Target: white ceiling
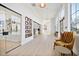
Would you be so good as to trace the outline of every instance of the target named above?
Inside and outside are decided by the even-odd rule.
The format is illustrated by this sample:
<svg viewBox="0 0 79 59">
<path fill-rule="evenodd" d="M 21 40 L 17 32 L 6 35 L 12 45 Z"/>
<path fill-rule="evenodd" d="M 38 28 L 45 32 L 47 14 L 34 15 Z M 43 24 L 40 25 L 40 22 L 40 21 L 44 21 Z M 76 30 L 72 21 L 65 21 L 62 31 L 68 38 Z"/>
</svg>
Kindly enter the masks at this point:
<svg viewBox="0 0 79 59">
<path fill-rule="evenodd" d="M 28 4 L 25 4 L 29 6 L 27 7 L 30 8 L 30 9 L 34 15 L 35 16 L 42 20 L 46 20 L 54 18 L 60 9 L 61 9 L 62 5 L 61 3 L 47 3 L 45 8 L 40 8 L 37 4 L 34 6 L 33 7 L 32 3 Z"/>
<path fill-rule="evenodd" d="M 63 4 L 61 3 L 46 3 L 46 7 L 44 8 L 39 8 L 41 7 L 37 6 L 38 2 L 34 7 L 33 4 L 34 3 L 8 3 L 10 4 L 6 3 L 2 4 L 5 5 L 9 7 L 14 10 L 18 10 L 23 12 L 23 10 L 27 11 L 27 8 L 29 10 L 28 14 L 29 12 L 33 14 L 31 15 L 34 15 L 36 18 L 37 16 L 37 19 L 41 22 L 45 21 L 46 20 L 54 19 L 55 16 L 56 18 L 56 16 L 60 10 Z M 17 8 L 14 7 L 15 5 L 16 7 Z"/>
</svg>

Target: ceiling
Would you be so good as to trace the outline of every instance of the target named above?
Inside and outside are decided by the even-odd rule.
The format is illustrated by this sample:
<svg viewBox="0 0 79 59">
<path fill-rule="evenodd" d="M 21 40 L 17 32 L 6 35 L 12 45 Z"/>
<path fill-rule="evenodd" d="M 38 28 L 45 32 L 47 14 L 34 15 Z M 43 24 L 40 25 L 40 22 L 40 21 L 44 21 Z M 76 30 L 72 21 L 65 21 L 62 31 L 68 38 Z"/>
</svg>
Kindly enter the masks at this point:
<svg viewBox="0 0 79 59">
<path fill-rule="evenodd" d="M 55 18 L 58 13 L 62 7 L 63 4 L 61 3 L 46 3 L 46 7 L 45 8 L 41 8 L 37 5 L 40 3 L 3 3 L 3 5 L 7 6 L 14 10 L 18 12 L 18 11 L 21 12 L 25 12 L 26 10 L 29 14 L 29 12 L 32 13 L 33 16 L 37 18 L 34 20 L 38 20 L 39 21 L 43 24 L 47 19 L 48 21 Z M 34 4 L 36 5 L 33 5 Z M 17 7 L 14 7 L 15 6 Z M 24 10 L 25 11 L 23 11 L 23 10 Z M 29 11 L 28 12 L 28 10 L 29 10 Z M 42 23 L 42 22 L 43 22 L 43 23 Z"/>
<path fill-rule="evenodd" d="M 35 16 L 42 20 L 48 20 L 54 18 L 58 12 L 61 8 L 62 7 L 62 3 L 47 3 L 45 8 L 41 8 L 36 4 L 37 5 L 33 5 L 33 3 L 29 3 L 31 4 L 25 4 L 28 5 L 28 6 L 34 15 Z"/>
</svg>

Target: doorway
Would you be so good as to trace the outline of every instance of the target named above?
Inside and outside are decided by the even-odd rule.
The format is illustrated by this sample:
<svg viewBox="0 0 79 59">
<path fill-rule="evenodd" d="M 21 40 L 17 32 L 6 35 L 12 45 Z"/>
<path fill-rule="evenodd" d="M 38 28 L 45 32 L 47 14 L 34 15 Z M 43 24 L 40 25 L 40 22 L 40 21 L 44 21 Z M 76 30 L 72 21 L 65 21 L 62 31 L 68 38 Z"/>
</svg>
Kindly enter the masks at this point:
<svg viewBox="0 0 79 59">
<path fill-rule="evenodd" d="M 41 34 L 41 25 L 38 23 L 34 21 L 33 22 L 33 32 L 34 38 Z"/>
</svg>

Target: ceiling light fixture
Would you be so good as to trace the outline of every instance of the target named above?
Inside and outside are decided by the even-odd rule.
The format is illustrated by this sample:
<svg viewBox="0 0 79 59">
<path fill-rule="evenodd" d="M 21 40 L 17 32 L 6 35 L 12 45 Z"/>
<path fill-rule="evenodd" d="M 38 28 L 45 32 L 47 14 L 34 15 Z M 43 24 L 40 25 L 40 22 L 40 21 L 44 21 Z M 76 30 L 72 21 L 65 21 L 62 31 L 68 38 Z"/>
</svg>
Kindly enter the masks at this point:
<svg viewBox="0 0 79 59">
<path fill-rule="evenodd" d="M 41 3 L 39 4 L 40 8 L 45 8 L 46 6 L 46 4 L 45 3 Z"/>
</svg>

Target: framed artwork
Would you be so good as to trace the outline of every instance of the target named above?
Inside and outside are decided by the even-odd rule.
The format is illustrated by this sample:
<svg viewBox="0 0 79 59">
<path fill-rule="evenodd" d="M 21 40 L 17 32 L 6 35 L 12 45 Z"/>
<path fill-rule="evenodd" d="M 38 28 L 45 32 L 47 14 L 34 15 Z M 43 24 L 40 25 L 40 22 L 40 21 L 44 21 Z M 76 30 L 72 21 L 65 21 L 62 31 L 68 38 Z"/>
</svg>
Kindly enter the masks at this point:
<svg viewBox="0 0 79 59">
<path fill-rule="evenodd" d="M 25 17 L 25 38 L 32 36 L 32 19 L 31 19 L 27 17 Z"/>
</svg>

